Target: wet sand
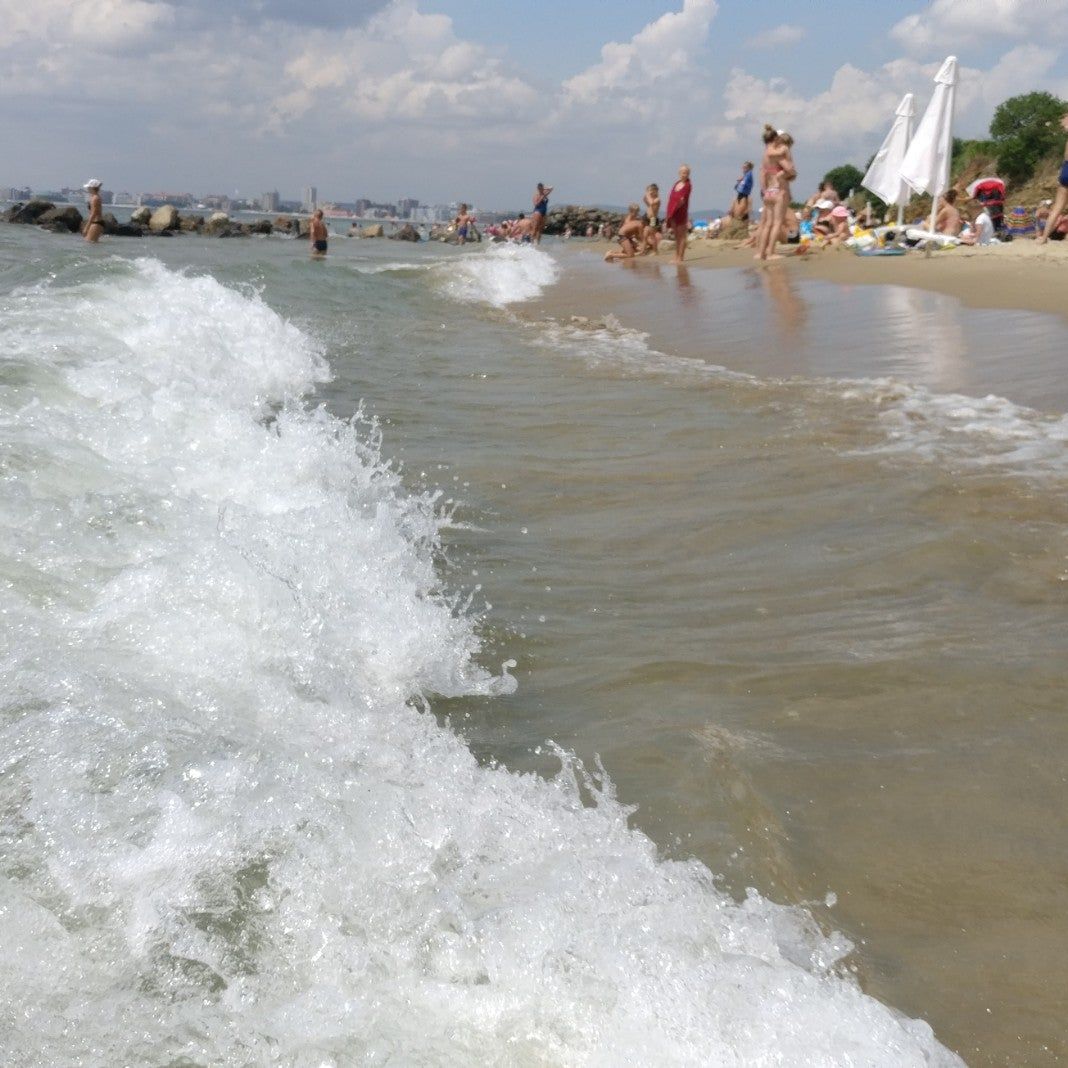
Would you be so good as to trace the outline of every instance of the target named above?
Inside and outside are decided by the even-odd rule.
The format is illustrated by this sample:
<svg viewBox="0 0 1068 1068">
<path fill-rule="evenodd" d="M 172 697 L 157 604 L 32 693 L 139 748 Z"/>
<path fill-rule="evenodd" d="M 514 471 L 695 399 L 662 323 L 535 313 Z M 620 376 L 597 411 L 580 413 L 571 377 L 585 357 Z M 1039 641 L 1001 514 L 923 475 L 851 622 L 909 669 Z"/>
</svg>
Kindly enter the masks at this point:
<svg viewBox="0 0 1068 1068">
<path fill-rule="evenodd" d="M 1068 315 L 1068 242 L 1050 243 L 1041 246 L 1031 239 L 1020 239 L 1011 243 L 983 248 L 960 247 L 928 255 L 915 251 L 903 257 L 859 257 L 846 248 L 815 249 L 798 256 L 796 246 L 781 246 L 783 258 L 767 265 L 769 269 L 780 267 L 797 272 L 796 276 L 846 285 L 890 285 L 914 287 L 955 297 L 971 308 L 1010 308 Z M 687 250 L 686 265 L 693 267 L 754 267 L 752 250 L 738 247 L 739 242 L 694 238 Z M 665 243 L 657 260 L 670 261 L 674 254 L 673 246 Z"/>
</svg>

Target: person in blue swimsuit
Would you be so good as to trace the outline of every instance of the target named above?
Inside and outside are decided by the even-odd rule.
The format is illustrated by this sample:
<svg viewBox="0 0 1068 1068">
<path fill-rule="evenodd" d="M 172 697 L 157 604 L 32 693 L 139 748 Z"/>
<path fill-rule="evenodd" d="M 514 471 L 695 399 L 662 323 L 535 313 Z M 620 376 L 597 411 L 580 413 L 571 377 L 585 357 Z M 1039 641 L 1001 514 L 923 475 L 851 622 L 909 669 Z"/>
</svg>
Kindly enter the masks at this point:
<svg viewBox="0 0 1068 1068">
<path fill-rule="evenodd" d="M 539 243 L 545 226 L 549 197 L 554 188 L 538 182 L 533 198 L 533 209 L 531 218 L 533 225 L 533 231 L 530 238 L 535 245 Z"/>
<path fill-rule="evenodd" d="M 735 201 L 730 211 L 731 217 L 745 221 L 749 220 L 751 194 L 753 186 L 753 162 L 745 161 L 742 166 L 742 173 L 734 185 Z"/>
<path fill-rule="evenodd" d="M 1068 142 L 1066 140 L 1064 158 L 1059 176 L 1059 183 L 1054 202 L 1047 219 L 1045 229 L 1037 243 L 1044 244 L 1049 240 L 1052 232 L 1057 226 L 1061 215 L 1068 203 Z M 1068 112 L 1060 120 L 1061 127 L 1068 133 Z"/>
</svg>

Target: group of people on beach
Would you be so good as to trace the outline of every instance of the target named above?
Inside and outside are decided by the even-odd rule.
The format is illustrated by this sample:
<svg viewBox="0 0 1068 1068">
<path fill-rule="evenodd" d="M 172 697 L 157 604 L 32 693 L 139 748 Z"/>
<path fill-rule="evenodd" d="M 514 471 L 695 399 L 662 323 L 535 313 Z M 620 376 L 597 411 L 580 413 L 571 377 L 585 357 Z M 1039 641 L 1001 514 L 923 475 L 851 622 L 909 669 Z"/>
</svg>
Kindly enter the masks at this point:
<svg viewBox="0 0 1068 1068">
<path fill-rule="evenodd" d="M 844 244 L 854 236 L 857 226 L 872 227 L 870 206 L 855 215 L 826 179 L 799 211 L 791 206 L 792 184 L 798 176 L 793 157 L 794 139 L 788 132 L 766 123 L 762 136 L 764 148 L 758 172 L 751 161 L 745 161 L 735 187 L 729 218 L 749 224 L 752 212 L 752 197 L 757 178 L 762 204 L 758 222 L 745 243 L 754 249 L 754 258 L 761 261 L 780 259 L 777 249 L 780 243 L 802 243 L 807 235 L 829 245 Z M 671 189 L 664 218 L 660 218 L 661 198 L 657 183 L 647 185 L 641 204 L 631 203 L 616 235 L 619 247 L 605 253 L 605 261 L 626 260 L 658 252 L 665 233 L 674 240 L 674 263 L 683 264 L 690 230 L 689 205 L 692 190 L 690 166 L 683 164 Z M 969 221 L 958 204 L 960 193 L 952 188 L 943 195 L 935 220 L 935 235 L 959 244 L 982 245 L 994 242 L 995 226 L 986 206 L 979 201 Z M 501 239 L 538 245 L 544 232 L 553 187 L 538 182 L 532 197 L 532 211 L 489 228 L 488 232 Z M 1068 140 L 1054 200 L 1043 202 L 1035 212 L 1035 235 L 1039 243 L 1068 237 Z M 88 202 L 88 216 L 81 230 L 87 242 L 97 243 L 105 230 L 99 179 L 93 178 L 84 184 Z M 308 234 L 313 258 L 327 255 L 328 233 L 322 210 L 316 210 L 309 221 Z M 465 244 L 476 222 L 463 203 L 452 223 L 459 243 Z M 1068 133 L 1068 114 L 1064 114 L 1059 125 Z M 612 236 L 607 226 L 602 226 L 601 236 Z M 586 237 L 595 236 L 590 226 Z"/>
<path fill-rule="evenodd" d="M 689 230 L 689 203 L 692 190 L 690 166 L 684 164 L 679 167 L 678 177 L 670 192 L 664 219 L 660 219 L 661 198 L 658 185 L 654 182 L 647 186 L 643 198 L 644 209 L 637 203 L 631 203 L 617 233 L 619 248 L 607 251 L 604 258 L 606 262 L 619 259 L 631 259 L 640 255 L 658 252 L 662 234 L 666 231 L 675 242 L 675 262 L 680 265 L 684 260 Z"/>
<path fill-rule="evenodd" d="M 728 218 L 750 225 L 754 189 L 758 188 L 762 203 L 756 224 L 750 231 L 743 245 L 753 248 L 757 261 L 780 259 L 779 244 L 800 244 L 805 252 L 811 240 L 827 246 L 877 241 L 873 236 L 889 228 L 876 226 L 870 203 L 854 211 L 830 182 L 825 180 L 799 210 L 792 206 L 792 184 L 798 176 L 793 156 L 794 140 L 790 133 L 766 123 L 762 136 L 764 150 L 758 171 L 750 160 L 745 161 L 734 187 L 734 199 L 726 220 L 716 220 L 708 230 L 716 236 Z M 934 235 L 925 232 L 926 239 L 953 244 L 980 246 L 997 243 L 995 217 L 981 196 L 967 210 L 960 206 L 961 192 L 952 188 L 942 196 L 935 218 Z M 619 248 L 606 252 L 605 261 L 623 260 L 658 251 L 660 242 L 659 195 L 656 185 L 646 188 L 644 213 L 638 204 L 631 204 L 618 232 Z M 1068 145 L 1067 141 L 1055 200 L 1043 202 L 1035 212 L 1034 230 L 1038 243 L 1068 238 Z M 675 262 L 682 263 L 686 251 L 687 207 L 689 195 L 689 167 L 683 167 L 669 202 L 666 223 L 675 233 Z M 1061 119 L 1061 127 L 1068 133 L 1068 113 Z M 916 226 L 922 230 L 926 220 L 918 220 Z"/>
</svg>

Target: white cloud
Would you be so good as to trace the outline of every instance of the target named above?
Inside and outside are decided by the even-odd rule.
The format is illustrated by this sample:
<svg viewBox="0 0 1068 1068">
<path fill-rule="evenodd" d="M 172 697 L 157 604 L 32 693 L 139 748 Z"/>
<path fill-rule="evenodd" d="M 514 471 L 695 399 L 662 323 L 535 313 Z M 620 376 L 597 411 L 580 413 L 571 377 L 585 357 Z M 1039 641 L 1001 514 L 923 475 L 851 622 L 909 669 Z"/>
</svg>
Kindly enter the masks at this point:
<svg viewBox="0 0 1068 1068">
<path fill-rule="evenodd" d="M 1035 39 L 1047 43 L 1068 42 L 1068 0 L 933 0 L 923 12 L 906 16 L 892 28 L 891 34 L 909 52 L 926 53 L 936 49 L 949 54 L 987 39 Z"/>
<path fill-rule="evenodd" d="M 610 42 L 603 46 L 600 61 L 563 83 L 564 104 L 590 104 L 624 95 L 641 108 L 639 94 L 655 85 L 677 79 L 691 70 L 694 59 L 705 46 L 710 25 L 718 10 L 717 0 L 684 0 L 681 10 L 667 13 L 644 27 L 626 43 Z"/>
<path fill-rule="evenodd" d="M 806 32 L 803 27 L 789 24 L 781 24 L 777 26 L 752 36 L 746 43 L 752 48 L 765 49 L 784 48 L 794 45 L 803 39 Z"/>
<path fill-rule="evenodd" d="M 454 121 L 488 123 L 503 119 L 520 119 L 532 111 L 538 95 L 523 79 L 507 72 L 502 63 L 484 48 L 456 37 L 448 16 L 423 14 L 412 0 L 397 0 L 371 19 L 365 28 L 341 33 L 316 32 L 307 37 L 304 50 L 284 66 L 284 91 L 273 96 L 272 114 L 278 126 L 302 117 L 320 101 L 372 122 Z"/>
<path fill-rule="evenodd" d="M 36 0 L 32 3 L 23 3 L 18 0 L 0 0 L 0 49 L 38 44 L 54 51 L 70 45 L 91 47 L 96 52 L 145 45 L 152 37 L 173 23 L 176 12 L 171 5 L 155 0 Z"/>
</svg>

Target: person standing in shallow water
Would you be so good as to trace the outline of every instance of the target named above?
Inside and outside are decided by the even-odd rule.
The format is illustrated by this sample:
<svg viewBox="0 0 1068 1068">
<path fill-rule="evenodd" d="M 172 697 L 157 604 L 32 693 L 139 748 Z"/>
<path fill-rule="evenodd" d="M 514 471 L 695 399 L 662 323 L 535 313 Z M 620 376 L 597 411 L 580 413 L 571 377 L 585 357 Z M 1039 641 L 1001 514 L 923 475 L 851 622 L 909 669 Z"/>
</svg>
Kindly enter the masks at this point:
<svg viewBox="0 0 1068 1068">
<path fill-rule="evenodd" d="M 679 169 L 679 176 L 670 193 L 664 223 L 665 229 L 673 233 L 676 245 L 675 254 L 675 264 L 682 264 L 685 254 L 688 236 L 688 206 L 692 188 L 690 180 L 690 167 L 684 164 Z"/>
<path fill-rule="evenodd" d="M 1039 244 L 1047 243 L 1049 238 L 1068 202 L 1068 141 L 1066 141 L 1063 161 L 1059 175 L 1059 183 L 1056 193 L 1054 203 L 1047 219 L 1043 235 L 1037 239 Z M 1061 128 L 1068 132 L 1068 112 L 1060 120 Z"/>
<path fill-rule="evenodd" d="M 534 244 L 539 244 L 545 226 L 548 209 L 549 196 L 553 191 L 553 187 L 546 186 L 539 181 L 533 196 L 533 208 L 531 218 L 533 226 L 531 237 Z"/>
<path fill-rule="evenodd" d="M 102 203 L 100 193 L 101 183 L 100 179 L 92 178 L 83 187 L 88 193 L 88 217 L 83 229 L 84 240 L 91 243 L 97 243 L 103 233 L 103 226 Z"/>
<path fill-rule="evenodd" d="M 323 219 L 323 213 L 322 209 L 317 209 L 313 214 L 309 224 L 309 237 L 312 251 L 311 252 L 312 258 L 321 259 L 327 255 L 328 243 L 328 232 Z"/>
</svg>

